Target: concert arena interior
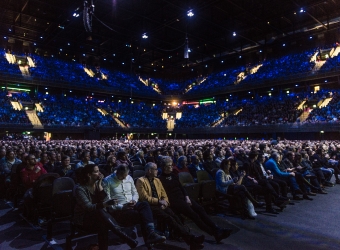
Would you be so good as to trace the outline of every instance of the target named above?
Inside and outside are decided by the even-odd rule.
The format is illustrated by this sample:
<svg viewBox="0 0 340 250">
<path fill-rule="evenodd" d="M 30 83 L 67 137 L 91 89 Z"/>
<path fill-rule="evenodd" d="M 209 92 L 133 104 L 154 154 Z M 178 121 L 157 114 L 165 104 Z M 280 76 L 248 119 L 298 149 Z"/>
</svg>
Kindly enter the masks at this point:
<svg viewBox="0 0 340 250">
<path fill-rule="evenodd" d="M 340 187 L 340 0 L 184 0 L 48 0 L 0 0 L 0 249 L 106 250 L 111 249 L 231 249 L 236 250 L 269 249 L 340 249 L 338 226 L 340 215 L 338 207 Z"/>
</svg>

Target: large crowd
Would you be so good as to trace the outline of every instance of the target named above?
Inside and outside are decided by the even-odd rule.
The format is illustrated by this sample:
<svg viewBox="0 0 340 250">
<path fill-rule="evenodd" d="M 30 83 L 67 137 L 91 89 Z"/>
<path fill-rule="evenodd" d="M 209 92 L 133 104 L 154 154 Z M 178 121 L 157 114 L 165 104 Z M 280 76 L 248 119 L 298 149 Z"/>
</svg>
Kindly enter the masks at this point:
<svg viewBox="0 0 340 250">
<path fill-rule="evenodd" d="M 228 200 L 230 210 L 239 214 L 242 219 L 255 219 L 258 210 L 264 207 L 266 213 L 277 214 L 296 200 L 312 200 L 315 195 L 326 195 L 328 189 L 340 184 L 339 173 L 340 145 L 338 141 L 299 141 L 277 140 L 268 141 L 244 140 L 155 140 L 70 141 L 35 141 L 29 140 L 1 141 L 0 146 L 0 194 L 7 199 L 17 198 L 21 190 L 24 217 L 36 224 L 40 215 L 35 212 L 38 199 L 36 190 L 44 176 L 67 177 L 75 181 L 75 203 L 73 219 L 74 223 L 84 230 L 94 229 L 98 232 L 100 249 L 108 249 L 107 233 L 108 229 L 121 238 L 132 248 L 137 246 L 138 242 L 122 231 L 121 227 L 125 225 L 141 224 L 144 240 L 147 245 L 157 244 L 165 241 L 166 237 L 155 231 L 156 224 L 162 221 L 193 249 L 200 249 L 204 247 L 203 243 L 205 234 L 213 236 L 217 242 L 227 239 L 233 230 L 218 226 L 212 221 L 205 209 L 212 206 L 205 207 L 204 199 L 199 199 L 185 187 L 196 184 L 204 188 L 210 187 L 207 183 L 211 183 L 215 191 L 209 193 L 212 202 L 216 202 L 221 199 Z M 201 235 L 191 234 L 177 216 L 181 214 L 192 220 L 205 233 Z M 102 221 L 99 228 L 97 221 Z M 215 200 L 216 195 L 221 198 Z"/>
<path fill-rule="evenodd" d="M 283 56 L 279 58 L 266 59 L 251 65 L 229 68 L 217 73 L 215 73 L 195 79 L 172 81 L 157 79 L 149 79 L 151 84 L 145 85 L 139 80 L 137 76 L 115 70 L 107 69 L 91 65 L 82 65 L 74 60 L 68 61 L 59 59 L 55 56 L 40 56 L 35 54 L 31 56 L 36 66 L 28 68 L 32 79 L 41 80 L 52 80 L 56 82 L 73 84 L 89 86 L 96 86 L 101 88 L 110 87 L 114 88 L 119 94 L 131 94 L 131 92 L 141 95 L 146 95 L 149 97 L 154 97 L 160 95 L 153 88 L 154 83 L 162 95 L 182 95 L 189 96 L 201 93 L 210 94 L 215 94 L 222 90 L 226 90 L 226 87 L 235 84 L 245 84 L 257 82 L 285 79 L 301 73 L 314 74 L 315 61 L 311 60 L 312 56 L 318 50 L 314 49 Z M 8 63 L 5 58 L 5 52 L 3 52 L 0 61 L 0 68 L 4 75 L 21 75 L 18 65 Z M 327 59 L 325 64 L 319 70 L 323 72 L 333 71 L 339 67 L 340 56 L 338 55 Z M 85 68 L 95 74 L 92 78 L 85 72 Z M 252 72 L 252 68 L 256 68 L 256 66 L 260 66 L 256 72 Z"/>
<path fill-rule="evenodd" d="M 95 107 L 96 102 L 89 98 L 82 98 L 63 96 L 50 95 L 46 95 L 38 94 L 37 98 L 41 101 L 41 104 L 43 108 L 43 112 L 37 112 L 37 114 L 42 123 L 43 124 L 49 126 L 69 126 L 74 127 L 85 126 L 104 127 L 102 126 L 118 127 L 118 125 L 113 119 L 110 115 L 105 115 L 99 112 Z"/>
<path fill-rule="evenodd" d="M 31 125 L 31 124 L 24 110 L 15 110 L 11 104 L 10 101 L 10 97 L 7 96 L 9 92 L 5 91 L 0 91 L 0 124 L 10 124 L 27 125 Z"/>
</svg>

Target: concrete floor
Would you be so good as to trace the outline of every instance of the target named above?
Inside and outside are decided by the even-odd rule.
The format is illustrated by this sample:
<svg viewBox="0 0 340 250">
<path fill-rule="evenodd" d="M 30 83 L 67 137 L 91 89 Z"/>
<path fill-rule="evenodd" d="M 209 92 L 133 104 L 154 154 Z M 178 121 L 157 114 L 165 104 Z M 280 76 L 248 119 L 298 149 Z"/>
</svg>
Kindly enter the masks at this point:
<svg viewBox="0 0 340 250">
<path fill-rule="evenodd" d="M 277 215 L 266 214 L 263 209 L 257 209 L 258 217 L 254 220 L 242 220 L 236 216 L 219 214 L 211 217 L 217 224 L 223 227 L 232 227 L 234 230 L 231 236 L 219 244 L 214 244 L 213 238 L 205 234 L 206 236 L 205 249 L 212 249 L 249 250 L 259 249 L 278 250 L 283 249 L 296 250 L 317 250 L 315 249 L 340 250 L 340 228 L 338 224 L 340 223 L 340 185 L 331 188 L 327 188 L 328 195 L 317 195 L 312 202 L 306 200 L 295 202 L 295 205 L 289 205 L 284 211 Z M 1 199 L 0 204 L 0 250 L 15 249 L 29 250 L 48 249 L 63 249 L 65 241 L 65 237 L 70 229 L 68 223 L 60 223 L 55 226 L 54 233 L 55 245 L 51 246 L 42 238 L 46 233 L 46 229 L 37 230 L 33 229 L 28 223 L 19 216 L 19 211 L 15 211 Z M 172 241 L 168 241 L 164 244 L 156 246 L 155 249 L 169 249 L 173 250 L 188 249 L 187 245 L 182 242 Z M 90 244 L 98 242 L 95 236 L 73 242 L 73 249 L 82 250 L 86 250 Z M 111 243 L 110 249 L 124 250 L 130 248 L 125 244 L 120 244 L 114 236 Z M 188 220 L 187 224 L 195 234 L 199 235 L 204 233 L 192 222 Z M 136 249 L 146 249 L 144 245 L 143 240 L 140 236 L 138 239 L 140 243 Z"/>
</svg>

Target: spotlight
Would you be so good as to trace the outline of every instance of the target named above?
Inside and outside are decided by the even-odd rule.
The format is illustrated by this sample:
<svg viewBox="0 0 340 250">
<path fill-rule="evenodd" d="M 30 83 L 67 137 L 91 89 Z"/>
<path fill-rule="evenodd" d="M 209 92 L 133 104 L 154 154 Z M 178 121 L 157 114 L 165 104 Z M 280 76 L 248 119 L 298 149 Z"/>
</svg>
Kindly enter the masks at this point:
<svg viewBox="0 0 340 250">
<path fill-rule="evenodd" d="M 194 16 L 193 10 L 191 8 L 188 12 L 187 10 L 187 16 L 191 17 Z"/>
<path fill-rule="evenodd" d="M 148 37 L 146 33 L 143 33 L 142 37 L 143 39 L 147 39 Z"/>
<path fill-rule="evenodd" d="M 233 32 L 233 36 L 235 37 L 236 36 L 236 32 Z"/>
</svg>

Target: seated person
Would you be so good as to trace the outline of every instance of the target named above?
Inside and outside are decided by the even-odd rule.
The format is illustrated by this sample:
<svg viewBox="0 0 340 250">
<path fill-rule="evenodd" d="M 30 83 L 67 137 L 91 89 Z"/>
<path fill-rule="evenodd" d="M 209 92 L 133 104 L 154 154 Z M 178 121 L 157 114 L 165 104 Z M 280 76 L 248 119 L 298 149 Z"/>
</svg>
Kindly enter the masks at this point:
<svg viewBox="0 0 340 250">
<path fill-rule="evenodd" d="M 188 169 L 193 178 L 194 178 L 195 182 L 197 182 L 197 174 L 196 172 L 200 170 L 204 170 L 202 163 L 200 162 L 198 156 L 196 155 L 192 155 L 191 158 L 191 163 L 188 167 Z"/>
<path fill-rule="evenodd" d="M 189 171 L 187 165 L 187 157 L 185 156 L 181 156 L 178 158 L 177 165 L 178 166 L 174 166 L 173 169 L 173 173 L 177 175 L 181 172 L 185 172 L 189 173 Z"/>
<path fill-rule="evenodd" d="M 242 181 L 245 176 L 245 172 L 241 173 L 240 177 L 236 177 L 232 178 L 230 174 L 231 163 L 231 159 L 225 159 L 221 162 L 220 169 L 216 173 L 216 178 L 215 176 L 216 184 L 216 189 L 219 193 L 224 194 L 239 196 L 241 200 L 243 207 L 242 214 L 242 218 L 248 218 L 253 219 L 257 214 L 249 210 L 248 201 L 252 202 L 252 203 L 257 205 L 258 203 L 248 191 L 246 187 L 242 185 Z"/>
<path fill-rule="evenodd" d="M 65 156 L 62 157 L 61 165 L 55 168 L 54 172 L 58 174 L 59 174 L 60 177 L 73 177 L 74 171 L 71 166 L 70 163 L 70 157 L 65 155 Z"/>
<path fill-rule="evenodd" d="M 93 164 L 89 164 L 80 169 L 78 178 L 80 185 L 76 187 L 75 193 L 76 203 L 74 211 L 74 223 L 86 231 L 97 231 L 98 233 L 99 249 L 108 250 L 108 230 L 111 230 L 115 234 L 127 242 L 127 243 L 131 248 L 135 248 L 138 244 L 138 242 L 129 237 L 123 232 L 109 213 L 104 208 L 108 207 L 111 201 L 103 189 L 102 184 L 103 176 L 99 171 L 99 167 Z"/>
<path fill-rule="evenodd" d="M 212 221 L 203 208 L 193 200 L 190 199 L 180 182 L 178 176 L 173 173 L 173 163 L 171 157 L 163 157 L 161 164 L 163 171 L 159 178 L 168 196 L 170 204 L 172 209 L 175 213 L 182 214 L 189 218 L 202 230 L 211 235 L 215 237 L 216 242 L 220 242 L 221 240 L 229 237 L 232 231 L 231 229 L 224 229 L 220 228 Z"/>
<path fill-rule="evenodd" d="M 157 165 L 154 163 L 148 162 L 145 167 L 145 177 L 141 177 L 137 180 L 136 187 L 141 201 L 145 201 L 149 203 L 153 214 L 159 221 L 164 221 L 182 237 L 185 242 L 189 245 L 191 249 L 202 249 L 203 247 L 204 236 L 196 237 L 188 232 L 179 219 L 173 212 L 170 207 L 170 204 L 166 193 L 160 181 L 157 177 L 157 171 L 158 173 Z"/>
<path fill-rule="evenodd" d="M 23 184 L 26 189 L 24 196 L 25 211 L 25 215 L 29 220 L 34 218 L 33 217 L 34 213 L 35 203 L 33 195 L 33 186 L 40 176 L 47 173 L 46 170 L 37 163 L 34 155 L 33 154 L 29 154 L 25 159 L 26 164 L 25 168 L 21 170 L 20 175 L 21 183 L 24 183 Z"/>
<path fill-rule="evenodd" d="M 281 159 L 281 155 L 277 152 L 273 152 L 270 159 L 265 163 L 265 169 L 271 171 L 272 176 L 273 174 L 274 179 L 277 178 L 280 180 L 284 180 L 285 181 L 290 185 L 292 194 L 294 200 L 301 200 L 303 199 L 297 195 L 299 194 L 303 194 L 303 192 L 301 191 L 296 179 L 295 178 L 295 173 L 293 172 L 285 172 L 280 169 L 278 165 Z"/>
<path fill-rule="evenodd" d="M 90 161 L 90 152 L 88 151 L 84 151 L 82 152 L 80 157 L 81 161 L 77 163 L 75 169 L 77 169 L 81 167 L 85 167 L 83 166 L 90 164 L 94 164 L 94 162 Z"/>
<path fill-rule="evenodd" d="M 147 245 L 160 243 L 164 242 L 167 238 L 158 235 L 155 231 L 152 212 L 149 205 L 147 201 L 138 202 L 139 196 L 133 181 L 132 177 L 128 175 L 129 169 L 127 165 L 122 164 L 118 166 L 116 172 L 106 177 L 103 182 L 104 188 L 108 195 L 109 199 L 114 199 L 118 202 L 113 206 L 109 208 L 109 211 L 116 220 L 120 223 L 128 223 L 132 225 L 141 224 L 143 235 Z"/>
</svg>

